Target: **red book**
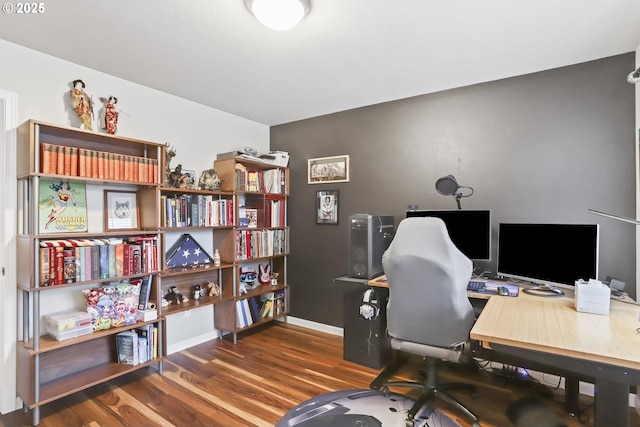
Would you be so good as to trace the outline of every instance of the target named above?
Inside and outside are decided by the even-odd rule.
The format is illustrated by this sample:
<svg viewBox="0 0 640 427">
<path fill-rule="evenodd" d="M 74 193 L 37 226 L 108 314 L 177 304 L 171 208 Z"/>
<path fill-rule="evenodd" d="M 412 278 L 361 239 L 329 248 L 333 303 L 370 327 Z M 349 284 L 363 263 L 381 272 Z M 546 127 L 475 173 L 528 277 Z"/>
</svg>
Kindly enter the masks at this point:
<svg viewBox="0 0 640 427">
<path fill-rule="evenodd" d="M 65 248 L 61 246 L 58 246 L 54 248 L 55 250 L 55 257 L 54 268 L 55 266 L 54 283 L 55 285 L 59 285 L 65 283 L 64 270 L 64 250 Z"/>
<path fill-rule="evenodd" d="M 67 176 L 71 175 L 71 147 L 67 146 L 63 147 L 63 149 L 64 154 L 63 155 L 63 169 L 62 174 L 67 175 Z"/>
<path fill-rule="evenodd" d="M 106 178 L 111 179 L 115 179 L 115 157 L 113 153 L 108 153 L 105 155 L 107 166 L 107 174 Z"/>
</svg>

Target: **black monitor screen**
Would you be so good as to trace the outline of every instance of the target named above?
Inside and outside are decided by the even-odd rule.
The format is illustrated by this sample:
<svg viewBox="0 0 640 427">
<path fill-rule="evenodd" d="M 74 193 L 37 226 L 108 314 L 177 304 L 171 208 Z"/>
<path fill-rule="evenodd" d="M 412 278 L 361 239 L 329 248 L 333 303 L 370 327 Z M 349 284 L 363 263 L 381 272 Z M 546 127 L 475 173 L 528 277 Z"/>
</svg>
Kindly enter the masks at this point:
<svg viewBox="0 0 640 427">
<path fill-rule="evenodd" d="M 599 232 L 597 224 L 526 224 L 500 223 L 499 229 L 497 274 L 549 285 L 573 286 L 578 279 L 597 279 L 599 254 L 598 250 Z"/>
<path fill-rule="evenodd" d="M 406 217 L 437 217 L 443 220 L 447 228 L 451 239 L 458 249 L 466 255 L 469 259 L 476 260 L 490 260 L 491 256 L 491 219 L 490 210 L 411 210 L 406 212 Z"/>
</svg>

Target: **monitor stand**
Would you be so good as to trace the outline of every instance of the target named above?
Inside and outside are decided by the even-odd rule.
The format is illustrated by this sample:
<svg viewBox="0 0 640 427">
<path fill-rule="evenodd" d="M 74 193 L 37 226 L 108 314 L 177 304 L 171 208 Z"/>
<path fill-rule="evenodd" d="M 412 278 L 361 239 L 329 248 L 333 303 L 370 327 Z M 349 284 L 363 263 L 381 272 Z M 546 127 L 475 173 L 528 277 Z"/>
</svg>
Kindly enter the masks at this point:
<svg viewBox="0 0 640 427">
<path fill-rule="evenodd" d="M 533 284 L 533 286 L 529 288 L 524 288 L 523 291 L 524 292 L 531 295 L 546 297 L 555 297 L 564 296 L 565 292 L 559 289 L 554 286 L 542 284 Z"/>
</svg>

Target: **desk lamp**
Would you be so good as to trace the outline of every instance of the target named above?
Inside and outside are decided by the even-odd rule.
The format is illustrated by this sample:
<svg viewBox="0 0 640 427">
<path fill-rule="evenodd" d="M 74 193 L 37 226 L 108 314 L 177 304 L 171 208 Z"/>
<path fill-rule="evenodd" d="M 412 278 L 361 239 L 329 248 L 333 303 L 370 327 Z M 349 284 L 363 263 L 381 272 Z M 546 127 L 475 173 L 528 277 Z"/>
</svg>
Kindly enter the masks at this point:
<svg viewBox="0 0 640 427">
<path fill-rule="evenodd" d="M 456 201 L 458 209 L 461 209 L 461 205 L 460 200 L 463 197 L 470 197 L 473 193 L 473 188 L 470 187 L 460 186 L 453 175 L 447 175 L 447 176 L 439 178 L 436 182 L 435 186 L 438 193 L 444 195 L 448 196 L 449 195 L 453 196 Z M 467 194 L 463 194 L 463 191 L 460 189 L 469 189 L 471 193 Z"/>
</svg>

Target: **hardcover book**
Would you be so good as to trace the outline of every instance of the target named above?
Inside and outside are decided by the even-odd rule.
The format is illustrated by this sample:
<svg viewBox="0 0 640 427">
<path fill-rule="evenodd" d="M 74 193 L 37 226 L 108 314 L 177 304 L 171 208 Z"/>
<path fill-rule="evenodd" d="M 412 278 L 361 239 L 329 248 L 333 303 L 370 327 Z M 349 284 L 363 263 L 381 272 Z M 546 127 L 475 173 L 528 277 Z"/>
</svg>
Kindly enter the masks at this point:
<svg viewBox="0 0 640 427">
<path fill-rule="evenodd" d="M 48 233 L 86 232 L 88 228 L 86 198 L 86 188 L 84 183 L 80 182 L 71 182 L 64 180 L 43 178 L 40 179 L 39 190 L 40 197 L 39 204 L 39 233 L 43 234 Z"/>
</svg>

